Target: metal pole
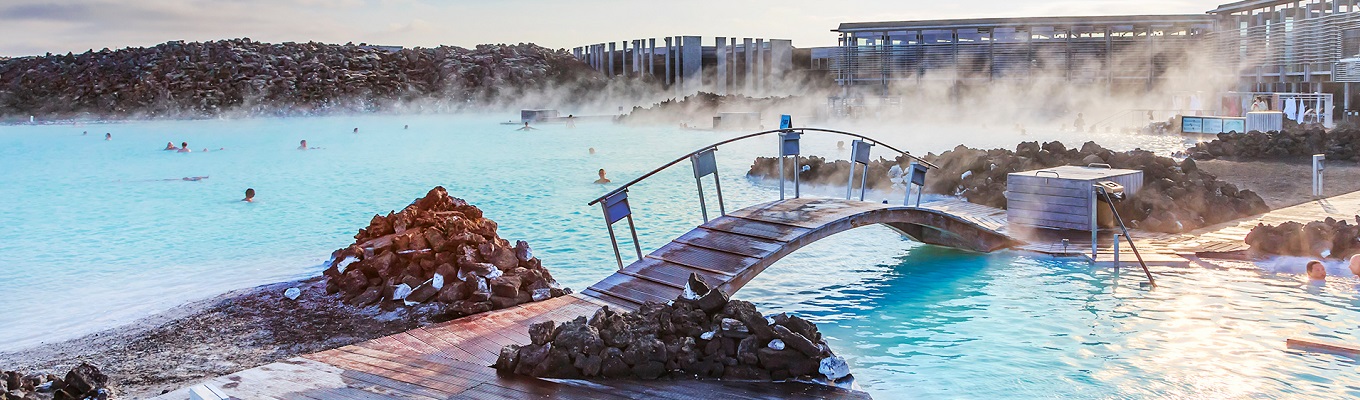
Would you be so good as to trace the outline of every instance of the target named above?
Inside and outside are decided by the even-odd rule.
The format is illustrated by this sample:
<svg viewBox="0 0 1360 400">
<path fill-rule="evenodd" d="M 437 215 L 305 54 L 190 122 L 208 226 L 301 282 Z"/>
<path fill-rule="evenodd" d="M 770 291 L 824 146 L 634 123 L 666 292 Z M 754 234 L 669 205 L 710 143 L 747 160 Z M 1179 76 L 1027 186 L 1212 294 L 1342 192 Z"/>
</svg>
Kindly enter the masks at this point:
<svg viewBox="0 0 1360 400">
<path fill-rule="evenodd" d="M 707 214 L 705 198 L 703 192 L 702 183 L 701 178 L 696 177 L 696 184 L 698 191 L 699 200 L 701 207 L 701 212 L 705 223 L 709 222 L 708 214 Z"/>
<path fill-rule="evenodd" d="M 865 195 L 867 188 L 867 177 L 868 165 L 866 164 L 862 171 L 861 186 L 861 190 L 860 201 L 864 201 Z"/>
<path fill-rule="evenodd" d="M 601 206 L 605 216 L 607 229 L 610 236 L 612 246 L 616 255 L 616 260 L 621 271 L 623 268 L 623 264 L 621 258 L 621 253 L 618 247 L 616 235 L 612 228 L 612 224 L 608 223 L 608 212 L 605 204 L 602 201 Z"/>
<path fill-rule="evenodd" d="M 1091 246 L 1091 254 L 1092 262 L 1094 263 L 1098 254 L 1098 227 L 1097 208 L 1098 202 L 1097 197 L 1095 194 L 1095 188 L 1088 195 L 1090 198 L 1089 208 L 1090 214 Z"/>
<path fill-rule="evenodd" d="M 847 193 L 845 197 L 846 200 L 850 200 L 852 198 L 853 188 L 853 180 L 856 163 L 852 159 L 851 164 L 851 169 L 849 173 L 849 177 L 847 185 Z"/>
<path fill-rule="evenodd" d="M 1115 269 L 1117 269 L 1120 267 L 1120 263 L 1119 259 L 1120 255 L 1120 250 L 1119 250 L 1121 234 L 1117 233 L 1113 235 L 1114 242 L 1113 243 L 1113 247 L 1114 257 L 1113 255 Z"/>
<path fill-rule="evenodd" d="M 726 216 L 725 206 L 722 194 L 719 175 L 715 169 L 714 174 L 715 180 L 715 186 L 719 203 L 721 215 Z"/>
<path fill-rule="evenodd" d="M 782 137 L 780 141 L 779 158 L 779 183 L 780 201 L 785 200 L 785 185 L 784 187 L 785 177 L 784 160 L 787 156 L 782 155 L 782 151 L 783 142 Z M 797 173 L 794 173 L 795 179 L 797 179 Z"/>
<path fill-rule="evenodd" d="M 639 261 L 643 259 L 643 255 L 641 254 L 640 245 L 637 234 L 633 218 L 630 213 L 627 218 L 628 218 L 630 229 L 635 247 L 636 253 Z"/>
</svg>

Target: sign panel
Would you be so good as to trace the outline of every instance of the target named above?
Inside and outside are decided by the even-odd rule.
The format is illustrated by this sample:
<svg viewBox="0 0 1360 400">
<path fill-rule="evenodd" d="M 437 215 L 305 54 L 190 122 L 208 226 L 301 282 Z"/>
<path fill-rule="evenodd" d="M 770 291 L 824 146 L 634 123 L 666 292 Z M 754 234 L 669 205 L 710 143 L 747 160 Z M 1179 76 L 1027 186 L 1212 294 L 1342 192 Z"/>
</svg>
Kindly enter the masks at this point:
<svg viewBox="0 0 1360 400">
<path fill-rule="evenodd" d="M 780 156 L 795 156 L 799 155 L 799 141 L 801 134 L 794 132 L 783 132 L 779 134 L 780 138 Z"/>
<path fill-rule="evenodd" d="M 870 160 L 870 150 L 873 145 L 861 140 L 854 140 L 852 143 L 852 162 L 862 163 L 867 165 Z"/>
<path fill-rule="evenodd" d="M 791 115 L 781 115 L 780 129 L 792 129 Z"/>
<path fill-rule="evenodd" d="M 925 178 L 927 170 L 927 167 L 918 163 L 914 162 L 910 164 L 910 175 L 909 182 L 914 185 L 921 186 L 925 186 Z"/>
<path fill-rule="evenodd" d="M 1182 117 L 1182 133 L 1203 133 L 1203 118 L 1199 117 Z"/>
<path fill-rule="evenodd" d="M 694 172 L 696 178 L 700 178 L 717 172 L 715 153 L 715 149 L 710 148 L 692 156 L 691 160 L 693 164 Z"/>
<path fill-rule="evenodd" d="M 1222 131 L 1226 133 L 1246 133 L 1246 120 L 1243 118 L 1230 118 L 1223 120 L 1223 126 Z"/>
<path fill-rule="evenodd" d="M 607 224 L 612 224 L 620 220 L 629 216 L 631 212 L 627 199 L 627 192 L 623 191 L 606 198 L 603 203 L 604 210 Z"/>
<path fill-rule="evenodd" d="M 1223 125 L 1224 121 L 1220 118 L 1203 118 L 1202 133 L 1206 133 L 1213 134 L 1223 133 Z"/>
</svg>

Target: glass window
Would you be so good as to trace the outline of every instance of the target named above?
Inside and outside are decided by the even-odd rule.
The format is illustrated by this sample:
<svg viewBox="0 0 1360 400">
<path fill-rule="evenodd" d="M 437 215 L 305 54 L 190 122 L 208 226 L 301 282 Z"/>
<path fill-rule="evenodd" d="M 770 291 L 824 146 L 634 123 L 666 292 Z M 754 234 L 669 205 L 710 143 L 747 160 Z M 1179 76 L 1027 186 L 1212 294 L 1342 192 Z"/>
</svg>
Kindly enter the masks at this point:
<svg viewBox="0 0 1360 400">
<path fill-rule="evenodd" d="M 980 33 L 978 29 L 957 29 L 958 39 L 959 43 L 974 43 L 983 41 L 984 33 Z"/>
<path fill-rule="evenodd" d="M 1035 41 L 1048 40 L 1055 39 L 1054 29 L 1051 27 L 1034 27 L 1030 29 L 1030 38 Z"/>
<path fill-rule="evenodd" d="M 997 28 L 992 32 L 993 40 L 1004 43 L 1026 42 L 1029 38 L 1029 33 L 1024 30 L 1019 30 L 1015 28 Z"/>
<path fill-rule="evenodd" d="M 923 43 L 928 44 L 933 44 L 952 43 L 954 39 L 952 31 L 946 30 L 923 30 L 922 35 Z"/>
</svg>

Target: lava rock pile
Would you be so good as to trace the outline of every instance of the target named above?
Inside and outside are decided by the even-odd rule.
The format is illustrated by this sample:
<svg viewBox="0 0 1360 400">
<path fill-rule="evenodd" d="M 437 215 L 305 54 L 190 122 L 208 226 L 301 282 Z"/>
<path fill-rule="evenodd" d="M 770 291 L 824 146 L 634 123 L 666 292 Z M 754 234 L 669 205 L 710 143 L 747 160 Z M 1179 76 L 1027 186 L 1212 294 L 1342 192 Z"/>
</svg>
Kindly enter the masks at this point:
<svg viewBox="0 0 1360 400">
<path fill-rule="evenodd" d="M 1178 233 L 1269 211 L 1264 199 L 1250 190 L 1241 190 L 1209 173 L 1199 170 L 1191 158 L 1181 162 L 1143 150 L 1115 152 L 1088 141 L 1079 148 L 1068 148 L 1056 142 L 1021 142 L 1014 151 L 1002 149 L 983 150 L 960 146 L 938 155 L 929 154 L 922 158 L 940 167 L 927 172 L 926 191 L 930 193 L 959 196 L 970 202 L 998 208 L 1006 208 L 1005 194 L 1007 175 L 1011 173 L 1068 165 L 1108 164 L 1114 168 L 1140 170 L 1144 172 L 1144 186 L 1137 194 L 1117 205 L 1120 214 L 1131 227 L 1160 232 Z M 844 186 L 850 170 L 848 161 L 840 160 L 829 162 L 819 157 L 808 157 L 800 163 L 806 168 L 799 177 L 804 183 Z M 895 166 L 905 169 L 912 160 L 904 155 L 892 160 L 881 159 L 871 162 L 868 171 L 870 189 L 887 189 L 893 186 L 889 171 Z M 778 178 L 778 159 L 761 157 L 755 161 L 748 173 L 751 177 Z M 786 176 L 793 176 L 794 163 L 786 163 Z"/>
<path fill-rule="evenodd" d="M 682 379 L 704 378 L 776 381 L 791 379 L 826 382 L 844 382 L 852 378 L 845 360 L 833 354 L 814 324 L 798 317 L 781 314 L 764 317 L 752 303 L 730 299 L 723 291 L 709 288 L 697 275 L 691 275 L 685 291 L 670 305 L 648 302 L 636 312 L 619 312 L 603 307 L 588 319 L 584 316 L 559 324 L 549 320 L 529 326 L 530 344 L 504 346 L 494 367 L 500 371 L 540 377 L 571 379 L 594 378 L 617 379 Z"/>
<path fill-rule="evenodd" d="M 1299 256 L 1319 258 L 1332 258 L 1343 259 L 1360 252 L 1360 214 L 1355 217 L 1355 226 L 1347 221 L 1328 218 L 1323 221 L 1313 221 L 1306 224 L 1289 221 L 1276 226 L 1272 225 L 1258 224 L 1245 238 L 1245 242 L 1251 246 L 1252 252 L 1260 254 Z"/>
<path fill-rule="evenodd" d="M 67 373 L 64 377 L 48 374 L 22 374 L 16 371 L 0 371 L 0 400 L 19 400 L 42 399 L 67 400 L 87 399 L 104 400 L 116 397 L 116 392 L 109 387 L 109 378 L 92 365 L 82 363 Z"/>
<path fill-rule="evenodd" d="M 1304 158 L 1316 154 L 1326 154 L 1328 160 L 1340 160 L 1355 161 L 1360 160 L 1360 129 L 1339 129 L 1328 131 L 1316 127 L 1309 129 L 1287 129 L 1283 132 L 1271 132 L 1265 133 L 1254 131 L 1244 134 L 1219 134 L 1214 141 L 1197 143 L 1194 147 L 1186 150 L 1187 156 L 1201 160 L 1207 160 L 1219 158 L 1235 160 L 1271 160 Z"/>
<path fill-rule="evenodd" d="M 355 235 L 356 243 L 334 252 L 330 265 L 324 272 L 327 294 L 340 293 L 349 304 L 362 307 L 378 303 L 386 309 L 394 309 L 400 305 L 413 306 L 431 302 L 444 305 L 437 314 L 444 320 L 564 295 L 571 292 L 559 286 L 525 241 L 519 241 L 513 246 L 496 234 L 497 224 L 484 216 L 481 210 L 461 199 L 450 197 L 443 187 L 436 187 L 400 212 L 374 216 L 368 227 L 362 229 Z"/>
<path fill-rule="evenodd" d="M 172 41 L 149 48 L 131 48 L 15 58 L 0 61 L 0 116 L 44 115 L 53 118 L 84 115 L 104 117 L 142 116 L 163 117 L 210 117 L 230 112 L 248 115 L 302 115 L 392 109 L 419 104 L 434 111 L 452 111 L 558 87 L 578 88 L 577 93 L 594 93 L 589 89 L 604 87 L 604 77 L 563 50 L 553 50 L 530 44 L 506 45 L 480 45 L 473 49 L 449 47 L 398 49 L 353 44 L 339 45 L 314 42 L 271 44 L 242 39 L 199 42 Z"/>
</svg>

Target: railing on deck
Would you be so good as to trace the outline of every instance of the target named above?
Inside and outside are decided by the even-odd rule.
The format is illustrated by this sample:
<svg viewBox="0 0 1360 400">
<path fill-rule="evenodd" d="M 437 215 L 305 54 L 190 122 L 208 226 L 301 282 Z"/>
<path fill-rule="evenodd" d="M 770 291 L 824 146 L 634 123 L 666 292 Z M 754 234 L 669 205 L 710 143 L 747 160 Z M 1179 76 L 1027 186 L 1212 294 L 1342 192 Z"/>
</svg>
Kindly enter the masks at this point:
<svg viewBox="0 0 1360 400">
<path fill-rule="evenodd" d="M 818 128 L 793 128 L 786 118 L 782 124 L 785 128 L 754 133 L 718 142 L 682 156 L 634 179 L 588 203 L 590 205 L 601 204 L 607 228 L 620 270 L 624 268 L 616 234 L 613 229 L 614 223 L 627 218 L 636 253 L 639 260 L 643 258 L 628 198 L 628 188 L 687 159 L 691 161 L 698 190 L 701 213 L 705 222 L 709 221 L 707 205 L 703 191 L 702 178 L 713 175 L 720 214 L 727 215 L 717 167 L 716 154 L 719 146 L 743 140 L 776 133 L 780 136 L 778 148 L 780 177 L 779 184 L 780 200 L 786 199 L 784 159 L 792 155 L 795 163 L 793 182 L 795 199 L 800 196 L 799 164 L 800 149 L 799 142 L 802 135 L 808 132 L 816 132 L 843 135 L 858 138 L 852 142 L 851 169 L 846 199 L 850 199 L 853 193 L 853 183 L 856 164 L 862 164 L 860 200 L 863 200 L 867 185 L 867 174 L 871 147 L 878 145 L 915 160 L 906 174 L 910 174 L 904 206 L 910 197 L 910 185 L 923 187 L 918 190 L 917 203 L 918 207 L 923 190 L 926 167 L 939 168 L 933 164 L 909 153 L 863 135 L 848 132 Z"/>
</svg>

